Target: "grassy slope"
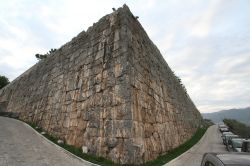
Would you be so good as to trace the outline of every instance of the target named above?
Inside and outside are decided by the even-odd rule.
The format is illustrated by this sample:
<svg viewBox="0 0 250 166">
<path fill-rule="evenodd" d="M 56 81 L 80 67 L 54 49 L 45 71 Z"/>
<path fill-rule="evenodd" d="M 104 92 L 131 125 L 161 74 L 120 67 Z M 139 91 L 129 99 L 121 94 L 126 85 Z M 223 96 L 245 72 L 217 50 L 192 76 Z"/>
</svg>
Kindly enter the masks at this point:
<svg viewBox="0 0 250 166">
<path fill-rule="evenodd" d="M 160 166 L 165 164 L 185 152 L 198 142 L 202 137 L 206 131 L 208 129 L 206 128 L 201 128 L 196 131 L 196 132 L 192 137 L 192 138 L 188 140 L 188 141 L 176 148 L 168 152 L 169 153 L 161 156 L 160 156 L 155 160 L 149 162 L 143 165 L 146 166 Z"/>
</svg>

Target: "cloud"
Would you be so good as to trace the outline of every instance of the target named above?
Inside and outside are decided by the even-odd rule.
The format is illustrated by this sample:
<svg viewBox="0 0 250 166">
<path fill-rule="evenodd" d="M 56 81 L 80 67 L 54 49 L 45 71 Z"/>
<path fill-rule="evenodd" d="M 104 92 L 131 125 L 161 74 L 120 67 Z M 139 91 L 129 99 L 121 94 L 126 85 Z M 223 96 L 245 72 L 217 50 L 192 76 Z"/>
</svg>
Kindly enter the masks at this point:
<svg viewBox="0 0 250 166">
<path fill-rule="evenodd" d="M 221 58 L 220 60 L 215 63 L 215 68 L 223 74 L 235 74 L 240 76 L 242 73 L 245 74 L 250 74 L 250 52 L 246 52 L 244 53 L 238 54 L 234 56 L 230 56 Z"/>
<path fill-rule="evenodd" d="M 0 67 L 1 75 L 5 75 L 12 80 L 36 63 L 37 61 L 34 55 L 37 53 L 45 53 L 52 48 L 57 48 L 66 43 L 83 30 L 85 30 L 100 18 L 106 14 L 111 12 L 112 4 L 111 6 L 112 1 L 110 1 L 101 5 L 96 5 L 98 1 L 91 1 L 87 6 L 85 1 L 78 0 L 72 1 L 60 1 L 60 5 L 55 1 L 12 0 L 13 1 L 0 2 L 0 25 L 1 23 L 0 32 Z"/>
<path fill-rule="evenodd" d="M 182 80 L 190 95 L 201 112 L 211 112 L 234 107 L 244 107 L 249 106 L 250 97 L 250 93 L 248 84 L 250 80 L 250 60 L 249 62 L 250 40 L 249 29 L 246 28 L 250 21 L 247 15 L 250 13 L 238 6 L 247 4 L 234 4 L 223 1 L 209 1 L 211 5 L 200 3 L 190 4 L 194 6 L 192 12 L 188 11 L 183 11 L 183 13 L 187 12 L 186 22 L 181 14 L 176 17 L 177 21 L 173 21 L 171 25 L 161 25 L 164 30 L 164 35 L 157 36 L 158 45 L 169 65 Z M 199 14 L 195 14 L 197 5 L 199 6 Z M 231 13 L 234 13 L 233 18 Z"/>
<path fill-rule="evenodd" d="M 197 0 L 187 1 L 180 1 L 176 0 L 170 1 L 145 0 L 132 1 L 126 1 L 134 15 L 139 16 L 139 20 L 152 40 L 158 47 L 169 65 L 182 80 L 194 102 L 201 112 L 208 112 L 235 107 L 244 107 L 249 106 L 250 96 L 250 90 L 249 86 L 250 78 L 250 24 L 249 9 L 250 1 L 231 1 L 221 0 L 201 1 Z M 34 56 L 37 53 L 45 53 L 52 48 L 57 48 L 64 44 L 83 30 L 85 30 L 95 22 L 108 13 L 112 12 L 112 7 L 118 8 L 126 2 L 122 0 L 111 0 L 103 1 L 95 0 L 91 1 L 75 0 L 70 1 L 66 0 L 57 1 L 41 0 L 11 0 L 9 1 L 0 1 L 0 74 L 5 75 L 12 80 L 37 62 Z"/>
<path fill-rule="evenodd" d="M 191 33 L 189 33 L 193 36 L 198 37 L 204 37 L 208 36 L 209 33 L 211 29 L 211 27 L 213 23 L 214 17 L 218 16 L 217 15 L 218 8 L 220 7 L 220 1 L 216 0 L 212 0 L 208 2 L 210 3 L 207 8 L 206 10 L 199 15 L 197 15 L 198 17 L 193 20 L 188 20 L 189 23 L 188 23 L 192 28 Z"/>
</svg>

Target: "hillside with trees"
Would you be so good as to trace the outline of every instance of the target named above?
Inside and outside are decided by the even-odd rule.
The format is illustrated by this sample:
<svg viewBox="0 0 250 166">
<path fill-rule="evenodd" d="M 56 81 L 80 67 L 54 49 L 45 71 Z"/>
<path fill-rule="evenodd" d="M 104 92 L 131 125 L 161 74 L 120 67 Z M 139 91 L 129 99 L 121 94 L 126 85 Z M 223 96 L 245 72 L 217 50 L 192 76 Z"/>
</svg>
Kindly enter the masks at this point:
<svg viewBox="0 0 250 166">
<path fill-rule="evenodd" d="M 0 89 L 1 89 L 8 84 L 9 84 L 9 79 L 7 77 L 0 75 Z"/>
<path fill-rule="evenodd" d="M 236 121 L 238 120 L 230 119 L 224 119 L 223 121 L 229 128 L 231 132 L 232 130 L 235 134 L 239 135 L 244 138 L 248 138 L 249 140 L 250 136 L 250 127 L 246 125 L 243 123 Z"/>
<path fill-rule="evenodd" d="M 250 125 L 250 107 L 247 108 L 237 109 L 224 110 L 212 113 L 204 113 L 202 114 L 203 118 L 210 119 L 215 123 L 222 122 L 224 118 L 225 119 L 234 119 L 240 122 L 244 123 L 248 125 Z"/>
</svg>

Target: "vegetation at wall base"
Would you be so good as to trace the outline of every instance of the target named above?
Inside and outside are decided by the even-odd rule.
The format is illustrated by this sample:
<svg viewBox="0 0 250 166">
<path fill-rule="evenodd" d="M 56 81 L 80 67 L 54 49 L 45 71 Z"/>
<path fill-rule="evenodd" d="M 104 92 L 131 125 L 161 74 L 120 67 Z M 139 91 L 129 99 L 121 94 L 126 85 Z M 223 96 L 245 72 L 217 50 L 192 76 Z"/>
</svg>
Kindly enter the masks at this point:
<svg viewBox="0 0 250 166">
<path fill-rule="evenodd" d="M 195 133 L 188 141 L 176 148 L 168 152 L 167 154 L 159 156 L 157 159 L 153 160 L 141 165 L 142 166 L 161 166 L 165 164 L 173 159 L 177 157 L 188 150 L 200 140 L 205 133 L 207 129 L 208 128 L 199 128 Z M 78 148 L 71 145 L 63 144 L 58 144 L 57 141 L 58 139 L 46 133 L 44 136 L 56 144 L 69 151 L 70 152 L 83 159 L 91 162 L 97 164 L 104 166 L 119 166 L 122 164 L 117 164 L 113 162 L 102 157 L 98 157 L 93 155 L 87 154 L 82 152 L 81 148 Z M 28 123 L 28 124 L 36 130 L 37 130 L 36 125 Z M 122 166 L 134 166 L 136 165 L 132 165 L 126 164 Z M 39 132 L 43 131 L 39 128 L 40 130 Z"/>
<path fill-rule="evenodd" d="M 52 136 L 47 133 L 46 133 L 42 136 L 44 136 L 51 141 L 61 147 L 77 156 L 81 158 L 90 162 L 104 166 L 118 166 L 120 165 L 113 162 L 110 160 L 105 159 L 105 158 L 92 155 L 84 153 L 82 153 L 82 149 L 74 146 L 63 143 L 64 144 L 58 144 L 57 142 L 58 138 Z M 36 124 L 24 121 L 24 122 L 28 124 L 34 129 L 40 133 L 43 131 L 45 131 L 40 128 L 39 127 L 38 129 Z"/>
<path fill-rule="evenodd" d="M 232 132 L 244 138 L 250 138 L 250 126 L 245 125 L 245 124 L 238 121 L 234 119 L 224 119 L 223 121 L 229 128 Z"/>
<path fill-rule="evenodd" d="M 186 142 L 180 146 L 170 151 L 166 154 L 158 157 L 156 160 L 150 161 L 146 163 L 141 165 L 142 166 L 161 166 L 165 164 L 185 152 L 198 142 L 202 137 L 206 131 L 208 129 L 206 128 L 199 128 L 193 136 L 193 137 Z M 104 166 L 118 166 L 122 164 L 117 164 L 113 162 L 102 157 L 100 157 L 84 153 L 83 154 L 81 148 L 78 148 L 71 145 L 63 144 L 58 144 L 57 141 L 58 139 L 54 137 L 49 135 L 46 133 L 44 136 L 56 144 L 69 151 L 70 152 L 83 159 L 91 162 L 97 164 Z M 136 166 L 127 164 L 125 165 L 122 166 Z M 34 126 L 36 125 L 32 125 L 30 126 Z M 35 127 L 32 128 L 36 129 Z"/>
<path fill-rule="evenodd" d="M 206 129 L 207 128 L 210 126 L 214 125 L 214 122 L 210 119 L 203 119 L 203 125 Z"/>
<path fill-rule="evenodd" d="M 198 128 L 196 132 L 188 141 L 176 148 L 170 151 L 166 154 L 158 157 L 156 160 L 150 161 L 144 164 L 143 166 L 161 166 L 167 163 L 175 158 L 179 156 L 188 150 L 200 140 L 205 133 L 207 129 L 208 128 Z"/>
<path fill-rule="evenodd" d="M 161 166 L 167 163 L 175 158 L 179 156 L 188 150 L 200 140 L 205 133 L 207 129 L 207 127 L 203 127 L 205 128 L 199 128 L 195 133 L 188 141 L 176 148 L 170 151 L 166 154 L 159 156 L 157 159 L 153 160 L 141 165 L 142 166 Z M 57 142 L 58 138 L 52 136 L 47 133 L 46 133 L 42 136 L 44 136 L 51 141 L 61 147 L 79 157 L 83 159 L 102 166 L 119 166 L 122 164 L 118 164 L 104 158 L 84 153 L 82 153 L 82 149 L 63 143 L 65 144 L 58 144 Z M 40 133 L 45 130 L 41 128 L 37 127 L 37 125 L 26 121 L 22 121 L 24 122 Z M 121 165 L 124 166 L 136 166 L 134 165 L 124 164 L 126 165 Z M 21 121 L 23 120 L 17 119 Z"/>
</svg>

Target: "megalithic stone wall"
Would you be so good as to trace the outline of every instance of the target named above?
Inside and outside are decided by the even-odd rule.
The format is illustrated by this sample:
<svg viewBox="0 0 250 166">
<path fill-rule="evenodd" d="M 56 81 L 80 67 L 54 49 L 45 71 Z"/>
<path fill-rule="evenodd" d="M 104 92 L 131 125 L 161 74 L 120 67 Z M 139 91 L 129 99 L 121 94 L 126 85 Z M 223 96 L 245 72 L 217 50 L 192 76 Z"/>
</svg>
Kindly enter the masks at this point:
<svg viewBox="0 0 250 166">
<path fill-rule="evenodd" d="M 199 112 L 180 84 L 156 47 L 149 38 L 138 21 L 131 13 L 126 5 L 116 11 L 102 18 L 85 32 L 82 32 L 47 58 L 39 62 L 0 91 L 0 102 L 1 108 L 11 112 L 18 112 L 22 120 L 32 122 L 45 129 L 48 133 L 65 140 L 69 144 L 87 148 L 88 153 L 104 157 L 123 164 L 133 163 L 138 164 L 151 160 L 183 143 L 191 137 L 199 126 L 202 119 Z"/>
</svg>

